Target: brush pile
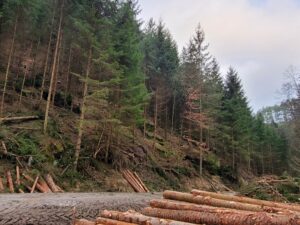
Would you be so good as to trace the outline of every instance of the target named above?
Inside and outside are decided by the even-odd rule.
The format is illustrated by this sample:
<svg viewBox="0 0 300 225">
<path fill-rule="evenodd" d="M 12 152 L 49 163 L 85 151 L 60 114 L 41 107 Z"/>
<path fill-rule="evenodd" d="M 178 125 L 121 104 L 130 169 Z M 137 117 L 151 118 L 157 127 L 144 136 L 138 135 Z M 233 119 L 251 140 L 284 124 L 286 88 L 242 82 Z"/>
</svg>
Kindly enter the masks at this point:
<svg viewBox="0 0 300 225">
<path fill-rule="evenodd" d="M 197 190 L 194 190 L 190 193 L 185 193 L 170 191 L 165 191 L 163 195 L 164 199 L 152 200 L 149 207 L 143 209 L 141 213 L 133 211 L 124 212 L 108 211 L 103 211 L 100 216 L 96 221 L 78 220 L 73 222 L 76 225 L 130 225 L 136 224 L 141 225 L 187 225 L 194 224 L 217 225 L 300 225 L 300 205 L 267 201 L 244 197 L 228 195 Z"/>
</svg>

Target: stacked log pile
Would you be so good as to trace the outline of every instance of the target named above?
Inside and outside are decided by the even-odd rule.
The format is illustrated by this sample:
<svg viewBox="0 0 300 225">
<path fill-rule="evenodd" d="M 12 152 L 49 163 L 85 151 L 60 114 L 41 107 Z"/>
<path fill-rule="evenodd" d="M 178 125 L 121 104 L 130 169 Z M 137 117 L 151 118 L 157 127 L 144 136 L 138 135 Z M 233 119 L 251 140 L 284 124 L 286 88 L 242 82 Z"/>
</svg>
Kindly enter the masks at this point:
<svg viewBox="0 0 300 225">
<path fill-rule="evenodd" d="M 36 192 L 45 193 L 54 193 L 63 192 L 61 188 L 57 185 L 55 183 L 51 175 L 50 174 L 44 175 L 46 176 L 39 175 L 34 178 L 28 174 L 24 172 L 21 172 L 19 166 L 16 166 L 15 174 L 12 173 L 10 169 L 5 172 L 5 178 L 7 179 L 3 179 L 0 175 L 0 193 L 2 193 L 8 191 L 11 193 L 32 193 Z M 6 182 L 3 181 L 6 180 Z"/>
<path fill-rule="evenodd" d="M 133 211 L 124 212 L 108 211 L 103 211 L 100 216 L 96 221 L 79 220 L 74 222 L 75 225 L 131 225 L 135 224 L 140 225 L 189 225 L 194 224 L 217 225 L 300 225 L 300 205 L 274 202 L 260 200 L 237 196 L 226 195 L 218 193 L 207 192 L 198 190 L 194 190 L 190 193 L 185 193 L 170 191 L 165 191 L 163 195 L 164 199 L 152 200 L 149 207 L 143 209 L 141 213 Z"/>
</svg>

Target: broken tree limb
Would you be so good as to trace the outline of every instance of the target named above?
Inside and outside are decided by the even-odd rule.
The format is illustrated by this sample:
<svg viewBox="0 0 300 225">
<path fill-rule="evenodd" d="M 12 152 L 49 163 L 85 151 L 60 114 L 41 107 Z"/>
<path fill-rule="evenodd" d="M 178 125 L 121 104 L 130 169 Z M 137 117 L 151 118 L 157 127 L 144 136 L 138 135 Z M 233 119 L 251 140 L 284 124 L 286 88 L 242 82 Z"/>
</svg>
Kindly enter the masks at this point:
<svg viewBox="0 0 300 225">
<path fill-rule="evenodd" d="M 99 217 L 98 219 L 97 217 L 96 224 L 96 225 L 100 224 L 107 225 L 135 225 L 137 224 L 125 222 L 116 220 L 109 219 L 107 218 L 103 218 Z"/>
<path fill-rule="evenodd" d="M 37 182 L 36 187 L 40 192 L 45 193 L 48 191 L 42 186 L 38 183 Z M 22 173 L 24 174 L 22 174 L 25 179 L 33 183 L 36 181 L 31 177 L 29 175 Z M 31 188 L 27 188 L 31 191 L 33 189 Z"/>
<path fill-rule="evenodd" d="M 245 203 L 236 202 L 223 200 L 219 199 L 215 199 L 210 197 L 196 196 L 195 196 L 191 194 L 178 192 L 170 191 L 165 191 L 163 194 L 164 198 L 167 199 L 181 201 L 192 203 L 217 207 L 227 208 L 240 210 L 256 212 L 270 212 L 275 213 L 285 211 L 281 208 L 269 207 L 261 206 Z"/>
<path fill-rule="evenodd" d="M 3 154 L 6 155 L 8 154 L 8 151 L 6 145 L 4 141 L 1 141 L 2 146 L 3 150 Z"/>
<path fill-rule="evenodd" d="M 3 181 L 1 177 L 0 178 L 0 192 L 3 192 L 4 190 Z"/>
<path fill-rule="evenodd" d="M 61 191 L 57 188 L 57 186 L 54 181 L 51 175 L 49 174 L 48 173 L 45 177 L 46 182 L 50 188 L 52 192 L 56 193 L 59 192 Z"/>
<path fill-rule="evenodd" d="M 31 189 L 31 192 L 29 193 L 33 193 L 34 192 L 38 182 L 39 178 L 39 176 L 37 176 L 35 180 Z"/>
<path fill-rule="evenodd" d="M 212 213 L 204 212 L 188 211 L 174 210 L 164 209 L 150 208 L 144 208 L 143 213 L 144 215 L 162 218 L 167 219 L 175 220 L 197 224 L 216 225 L 278 225 L 299 225 L 300 221 L 298 217 L 294 216 L 284 216 L 272 214 L 264 213 L 252 213 L 244 214 L 246 213 L 225 212 L 219 211 L 221 212 Z"/>
<path fill-rule="evenodd" d="M 9 170 L 7 172 L 6 170 L 7 185 L 11 193 L 14 193 L 14 187 L 12 178 L 11 173 Z"/>
<path fill-rule="evenodd" d="M 264 206 L 276 208 L 281 208 L 294 211 L 300 212 L 300 206 L 287 204 L 274 202 L 262 200 L 259 200 L 246 197 L 234 196 L 227 195 L 216 193 L 209 192 L 197 190 L 193 190 L 192 193 L 193 195 L 197 196 L 212 197 L 212 198 L 224 200 L 250 204 L 262 206 Z"/>
<path fill-rule="evenodd" d="M 14 117 L 0 118 L 0 123 L 3 122 L 8 122 L 21 121 L 30 120 L 34 120 L 39 119 L 39 116 L 24 116 L 22 117 Z"/>
<path fill-rule="evenodd" d="M 101 213 L 101 217 L 117 220 L 129 223 L 133 223 L 141 225 L 192 225 L 189 223 L 181 222 L 177 221 L 167 220 L 164 219 L 151 217 L 143 215 L 134 211 L 123 212 L 109 211 L 106 210 Z"/>
</svg>

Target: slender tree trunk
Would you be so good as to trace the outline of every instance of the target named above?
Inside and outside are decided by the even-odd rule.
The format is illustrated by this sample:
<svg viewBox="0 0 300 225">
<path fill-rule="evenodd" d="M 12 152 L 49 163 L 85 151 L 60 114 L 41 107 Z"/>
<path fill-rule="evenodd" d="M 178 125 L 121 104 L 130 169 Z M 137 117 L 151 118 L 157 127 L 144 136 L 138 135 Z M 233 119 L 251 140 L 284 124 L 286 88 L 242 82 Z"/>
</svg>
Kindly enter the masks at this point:
<svg viewBox="0 0 300 225">
<path fill-rule="evenodd" d="M 263 151 L 261 148 L 261 159 L 262 171 L 262 175 L 266 174 L 265 173 L 265 167 L 264 158 Z"/>
<path fill-rule="evenodd" d="M 27 75 L 28 75 L 29 69 L 30 68 L 25 68 L 24 76 L 22 82 L 21 90 L 19 100 L 19 107 L 21 106 L 23 94 L 25 84 Z M 31 54 L 33 46 L 33 42 L 32 40 L 30 47 L 29 54 L 29 58 L 31 58 Z"/>
<path fill-rule="evenodd" d="M 32 71 L 34 78 L 33 77 L 32 89 L 36 88 L 35 87 L 36 79 L 36 60 L 39 49 L 41 38 L 39 38 L 36 51 L 33 61 L 33 67 Z M 32 99 L 34 95 L 35 94 L 32 94 Z"/>
<path fill-rule="evenodd" d="M 85 105 L 88 92 L 88 80 L 90 73 L 90 72 L 92 65 L 92 47 L 90 47 L 88 58 L 88 60 L 86 72 L 84 84 L 83 95 L 83 97 L 81 105 L 81 110 L 79 122 L 78 133 L 76 144 L 75 155 L 74 167 L 76 171 L 77 170 L 78 162 L 80 154 L 81 148 L 82 139 L 83 131 L 83 127 L 85 116 Z"/>
<path fill-rule="evenodd" d="M 52 96 L 51 105 L 54 106 L 55 102 L 56 93 L 57 91 L 57 85 L 59 74 L 60 69 L 61 55 L 63 51 L 62 46 L 63 35 L 62 32 L 60 37 L 59 44 L 60 42 L 59 46 L 58 55 L 57 64 L 54 80 Z"/>
<path fill-rule="evenodd" d="M 146 134 L 147 124 L 147 117 L 146 112 L 147 114 L 146 109 L 146 105 L 145 103 L 144 110 L 144 119 L 143 130 L 143 134 L 144 140 L 146 138 Z"/>
<path fill-rule="evenodd" d="M 199 120 L 201 120 L 200 123 L 200 141 L 199 139 L 200 145 L 200 154 L 199 171 L 201 177 L 203 174 L 203 145 L 202 147 L 203 139 L 203 128 L 202 123 L 203 123 L 202 119 Z M 203 112 L 202 107 L 202 79 L 201 77 L 200 86 L 200 97 L 199 95 L 200 104 L 199 109 L 200 117 L 201 119 L 202 117 L 202 110 Z"/>
<path fill-rule="evenodd" d="M 4 105 L 5 96 L 7 87 L 8 78 L 10 70 L 12 58 L 13 53 L 14 49 L 15 42 L 16 36 L 17 27 L 18 23 L 18 16 L 16 16 L 14 27 L 12 42 L 10 47 L 10 51 L 9 55 L 8 62 L 5 75 L 5 80 L 2 95 L 0 110 L 0 114 L 1 116 L 3 115 Z"/>
<path fill-rule="evenodd" d="M 52 18 L 51 25 L 51 29 L 49 39 L 47 50 L 45 61 L 44 69 L 43 73 L 41 89 L 40 98 L 40 102 L 43 98 L 43 95 L 45 86 L 45 82 L 46 76 L 48 69 L 48 64 L 49 58 L 51 47 L 53 31 L 54 30 L 53 28 L 55 17 L 55 13 L 54 11 Z"/>
<path fill-rule="evenodd" d="M 67 105 L 67 97 L 70 91 L 70 87 L 71 75 L 70 71 L 71 67 L 72 53 L 72 44 L 70 47 L 68 61 L 68 67 L 66 77 L 65 95 L 64 98 L 64 107 L 68 106 Z"/>
<path fill-rule="evenodd" d="M 176 95 L 173 95 L 172 111 L 171 126 L 171 135 L 173 135 L 174 129 L 174 122 L 175 108 L 176 99 Z"/>
<path fill-rule="evenodd" d="M 155 108 L 154 123 L 154 136 L 153 149 L 155 150 L 156 141 L 157 135 L 157 123 L 158 117 L 157 119 L 158 115 L 158 90 L 156 90 L 155 95 Z"/>
<path fill-rule="evenodd" d="M 165 108 L 165 121 L 164 136 L 164 137 L 166 141 L 168 137 L 167 134 L 167 129 L 168 125 L 167 127 L 168 123 L 168 106 L 166 101 Z"/>
<path fill-rule="evenodd" d="M 62 24 L 63 16 L 64 0 L 62 0 L 62 3 L 61 8 L 59 25 L 56 44 L 54 55 L 53 65 L 52 70 L 50 84 L 49 88 L 47 101 L 45 113 L 44 128 L 44 133 L 48 132 L 47 131 L 48 121 L 50 107 L 52 90 L 53 88 L 54 79 L 56 68 L 58 51 L 60 38 L 59 37 L 61 36 Z"/>
</svg>

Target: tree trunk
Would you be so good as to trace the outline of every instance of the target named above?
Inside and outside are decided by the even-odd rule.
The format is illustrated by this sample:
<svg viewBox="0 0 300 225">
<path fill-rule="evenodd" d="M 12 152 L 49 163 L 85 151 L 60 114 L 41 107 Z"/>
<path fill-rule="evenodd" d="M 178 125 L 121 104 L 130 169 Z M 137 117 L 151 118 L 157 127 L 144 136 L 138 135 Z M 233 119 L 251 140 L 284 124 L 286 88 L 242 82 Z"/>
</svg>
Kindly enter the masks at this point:
<svg viewBox="0 0 300 225">
<path fill-rule="evenodd" d="M 31 189 L 30 193 L 34 193 L 35 189 L 39 179 L 39 176 L 37 176 L 35 180 Z"/>
<path fill-rule="evenodd" d="M 54 83 L 54 78 L 56 70 L 57 62 L 58 51 L 60 39 L 62 27 L 63 14 L 64 4 L 64 0 L 62 0 L 62 3 L 61 8 L 59 25 L 56 44 L 54 55 L 52 70 L 51 75 L 50 84 L 49 88 L 47 101 L 45 113 L 44 126 L 44 134 L 48 133 L 47 132 L 48 121 L 51 99 L 52 96 L 51 96 Z"/>
<path fill-rule="evenodd" d="M 59 192 L 59 190 L 56 185 L 51 175 L 49 174 L 48 173 L 45 177 L 46 182 L 51 190 L 51 191 L 55 193 Z"/>
<path fill-rule="evenodd" d="M 241 213 L 225 213 L 221 210 L 218 212 L 213 213 L 203 212 L 188 211 L 174 210 L 165 209 L 149 208 L 149 207 L 143 210 L 143 214 L 150 216 L 180 221 L 197 224 L 216 225 L 254 225 L 252 224 L 259 225 L 293 225 L 300 224 L 300 222 L 298 218 L 294 216 L 285 216 L 263 213 L 247 213 L 249 214 Z"/>
<path fill-rule="evenodd" d="M 190 225 L 192 224 L 176 221 L 168 220 L 146 216 L 139 213 L 130 211 L 128 212 L 124 212 L 108 211 L 106 210 L 101 213 L 101 217 L 107 218 L 115 220 L 119 220 L 125 222 L 131 223 L 135 223 L 141 225 Z"/>
<path fill-rule="evenodd" d="M 71 76 L 70 70 L 71 68 L 72 52 L 72 44 L 71 44 L 69 52 L 68 63 L 68 67 L 66 77 L 65 95 L 64 98 L 64 107 L 68 106 L 67 105 L 67 97 L 70 92 Z"/>
<path fill-rule="evenodd" d="M 85 80 L 84 82 L 83 97 L 81 105 L 81 110 L 79 122 L 78 133 L 76 144 L 75 155 L 74 167 L 76 171 L 77 170 L 78 162 L 80 154 L 81 148 L 82 139 L 83 131 L 83 126 L 85 115 L 85 105 L 88 92 L 88 79 L 89 77 L 92 64 L 92 48 L 91 46 L 89 50 L 88 61 L 86 71 Z"/>
<path fill-rule="evenodd" d="M 172 111 L 171 126 L 171 135 L 173 135 L 174 129 L 174 122 L 175 110 L 176 96 L 176 95 L 173 96 Z"/>
<path fill-rule="evenodd" d="M 0 193 L 4 191 L 4 187 L 2 177 L 0 177 Z"/>
<path fill-rule="evenodd" d="M 41 36 L 38 41 L 38 42 L 35 55 L 33 61 L 33 67 L 32 72 L 34 77 L 33 80 L 32 86 L 33 90 L 35 88 L 36 78 L 36 61 L 39 50 L 41 40 Z M 32 100 L 34 95 L 35 94 L 32 94 Z"/>
<path fill-rule="evenodd" d="M 25 70 L 22 82 L 21 90 L 19 100 L 19 107 L 21 106 L 23 94 L 25 84 L 27 75 L 28 75 L 29 69 L 27 68 L 25 68 Z M 33 46 L 33 42 L 32 40 L 30 47 L 29 54 L 29 58 L 31 58 L 31 54 Z"/>
<path fill-rule="evenodd" d="M 218 193 L 209 192 L 197 190 L 192 190 L 192 194 L 196 196 L 200 195 L 204 197 L 209 197 L 228 201 L 244 203 L 256 205 L 263 207 L 263 206 L 279 208 L 295 211 L 300 212 L 300 207 L 299 205 L 295 205 L 280 203 L 262 200 L 254 199 L 251 198 L 238 196 L 226 195 Z"/>
<path fill-rule="evenodd" d="M 106 218 L 100 218 L 102 217 L 98 218 L 97 217 L 96 224 L 109 225 L 135 225 L 135 223 L 129 223 L 121 221 L 108 219 Z"/>
<path fill-rule="evenodd" d="M 16 166 L 16 185 L 19 186 L 20 186 L 21 182 L 20 184 L 20 171 L 19 166 Z"/>
<path fill-rule="evenodd" d="M 156 144 L 157 132 L 157 128 L 158 112 L 158 90 L 156 90 L 155 93 L 155 108 L 154 123 L 154 137 L 153 146 L 153 150 L 157 149 L 156 148 Z"/>
<path fill-rule="evenodd" d="M 8 62 L 5 75 L 5 80 L 2 95 L 0 110 L 0 116 L 2 116 L 3 115 L 4 105 L 5 96 L 7 87 L 8 78 L 10 70 L 12 58 L 13 53 L 14 49 L 15 42 L 16 36 L 17 27 L 18 23 L 18 16 L 16 16 L 16 18 L 15 22 L 13 35 L 12 42 L 10 47 L 10 51 L 9 55 Z"/>
<path fill-rule="evenodd" d="M 53 31 L 53 27 L 55 18 L 55 11 L 53 14 L 51 25 L 51 30 L 50 34 L 49 39 L 47 50 L 45 62 L 43 74 L 41 89 L 40 98 L 40 102 L 43 98 L 43 95 L 45 86 L 45 82 L 46 76 L 48 70 L 48 66 L 49 58 L 51 47 Z"/>
</svg>

